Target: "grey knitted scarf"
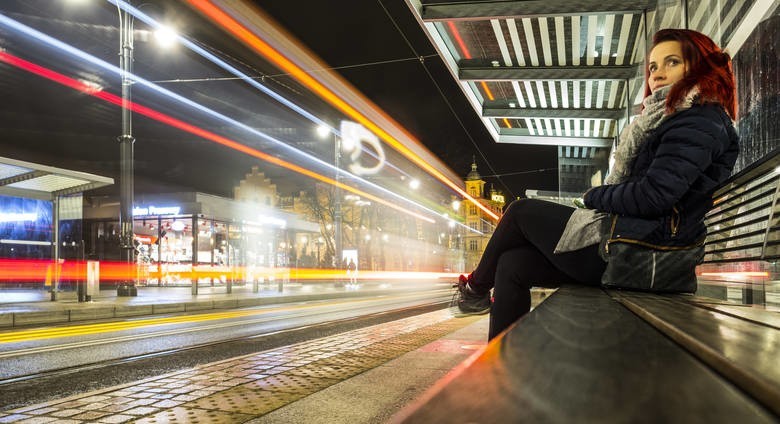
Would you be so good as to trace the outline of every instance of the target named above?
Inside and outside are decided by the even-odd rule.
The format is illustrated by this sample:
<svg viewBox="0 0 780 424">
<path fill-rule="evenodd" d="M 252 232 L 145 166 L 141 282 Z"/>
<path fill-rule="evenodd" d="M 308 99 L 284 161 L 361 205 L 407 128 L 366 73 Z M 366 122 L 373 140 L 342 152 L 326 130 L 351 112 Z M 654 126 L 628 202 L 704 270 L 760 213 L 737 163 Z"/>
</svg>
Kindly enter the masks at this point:
<svg viewBox="0 0 780 424">
<path fill-rule="evenodd" d="M 643 100 L 643 110 L 641 115 L 623 129 L 619 137 L 620 142 L 614 153 L 613 166 L 605 180 L 605 184 L 618 184 L 628 179 L 632 164 L 646 138 L 647 133 L 653 129 L 670 116 L 665 113 L 666 99 L 672 85 L 657 90 Z M 590 209 L 577 208 L 569 219 L 565 229 L 553 253 L 562 253 L 577 250 L 600 242 L 601 235 L 600 230 L 602 221 L 608 218 L 609 214 Z M 676 112 L 689 108 L 698 94 L 698 90 L 695 86 L 678 105 Z"/>
</svg>

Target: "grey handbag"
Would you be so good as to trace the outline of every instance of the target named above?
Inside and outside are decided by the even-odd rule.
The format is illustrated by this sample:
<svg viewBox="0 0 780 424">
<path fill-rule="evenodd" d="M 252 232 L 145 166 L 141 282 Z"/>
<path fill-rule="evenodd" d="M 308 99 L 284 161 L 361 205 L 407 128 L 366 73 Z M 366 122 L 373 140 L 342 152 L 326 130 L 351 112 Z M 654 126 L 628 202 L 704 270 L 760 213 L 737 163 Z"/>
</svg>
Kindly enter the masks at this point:
<svg viewBox="0 0 780 424">
<path fill-rule="evenodd" d="M 694 293 L 697 287 L 695 268 L 704 258 L 704 246 L 697 246 L 692 248 L 673 250 L 659 250 L 635 244 L 622 242 L 613 242 L 608 245 L 608 249 L 602 251 L 608 264 L 601 280 L 602 286 L 610 288 L 622 288 L 658 292 Z"/>
</svg>

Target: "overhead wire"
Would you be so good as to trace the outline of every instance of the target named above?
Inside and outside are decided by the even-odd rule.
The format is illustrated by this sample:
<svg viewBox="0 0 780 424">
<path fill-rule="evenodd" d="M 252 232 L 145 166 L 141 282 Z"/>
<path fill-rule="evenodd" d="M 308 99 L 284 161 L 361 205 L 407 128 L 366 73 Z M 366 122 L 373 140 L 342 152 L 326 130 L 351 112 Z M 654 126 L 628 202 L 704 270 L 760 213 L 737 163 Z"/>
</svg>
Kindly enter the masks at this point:
<svg viewBox="0 0 780 424">
<path fill-rule="evenodd" d="M 424 60 L 420 60 L 421 65 L 444 101 L 452 114 L 455 118 L 473 146 L 485 163 L 490 171 L 495 175 L 499 175 L 493 167 L 468 130 L 460 117 L 447 97 L 445 96 L 441 87 L 433 76 L 430 70 Z M 421 57 L 404 32 L 400 28 L 395 20 L 384 5 L 381 0 L 376 0 L 390 21 L 404 40 L 415 56 Z M 500 177 L 496 177 L 499 183 L 508 191 L 512 198 L 515 197 L 514 193 Z"/>
<path fill-rule="evenodd" d="M 329 67 L 324 67 L 316 69 L 309 69 L 305 72 L 313 73 L 356 68 L 412 61 L 419 61 L 420 57 L 412 57 L 410 58 L 392 59 L 383 61 L 367 62 L 348 65 Z M 243 80 L 246 78 L 240 77 L 206 77 L 202 78 L 177 79 L 159 80 L 154 80 L 153 83 L 169 83 L 192 82 L 228 81 L 235 80 Z M 274 78 L 291 76 L 291 73 L 277 73 L 275 74 L 265 74 L 258 76 L 248 76 L 249 79 L 262 80 L 266 78 Z M 432 54 L 423 56 L 423 58 L 435 57 L 437 55 Z"/>
</svg>

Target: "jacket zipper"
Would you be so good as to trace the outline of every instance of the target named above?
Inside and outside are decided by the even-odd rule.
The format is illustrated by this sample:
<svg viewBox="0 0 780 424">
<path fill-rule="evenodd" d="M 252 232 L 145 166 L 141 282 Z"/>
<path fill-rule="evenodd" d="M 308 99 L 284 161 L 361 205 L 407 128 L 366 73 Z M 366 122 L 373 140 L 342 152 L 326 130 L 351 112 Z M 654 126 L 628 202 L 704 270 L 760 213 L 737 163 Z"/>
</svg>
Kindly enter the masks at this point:
<svg viewBox="0 0 780 424">
<path fill-rule="evenodd" d="M 609 255 L 609 245 L 613 238 L 614 232 L 616 225 L 618 215 L 613 215 L 612 220 L 609 236 L 605 244 L 605 253 Z"/>
<path fill-rule="evenodd" d="M 655 277 L 656 271 L 656 257 L 657 251 L 654 250 L 652 253 L 652 271 L 651 275 L 650 288 L 653 288 L 654 284 Z"/>
<path fill-rule="evenodd" d="M 679 212 L 676 206 L 674 206 L 673 209 L 670 221 L 671 237 L 676 237 L 677 234 L 679 229 L 680 220 L 681 220 Z"/>
<path fill-rule="evenodd" d="M 625 238 L 621 238 L 619 235 L 615 238 L 614 233 L 617 221 L 618 215 L 613 215 L 611 227 L 608 239 L 605 243 L 605 252 L 609 254 L 609 244 L 616 242 L 628 243 L 663 251 L 683 250 L 701 246 L 704 244 L 704 239 L 698 241 L 693 244 L 684 246 L 667 246 L 657 245 L 639 240 Z M 673 227 L 673 237 L 677 234 L 679 223 L 679 217 Z M 672 211 L 678 213 L 675 207 Z"/>
</svg>

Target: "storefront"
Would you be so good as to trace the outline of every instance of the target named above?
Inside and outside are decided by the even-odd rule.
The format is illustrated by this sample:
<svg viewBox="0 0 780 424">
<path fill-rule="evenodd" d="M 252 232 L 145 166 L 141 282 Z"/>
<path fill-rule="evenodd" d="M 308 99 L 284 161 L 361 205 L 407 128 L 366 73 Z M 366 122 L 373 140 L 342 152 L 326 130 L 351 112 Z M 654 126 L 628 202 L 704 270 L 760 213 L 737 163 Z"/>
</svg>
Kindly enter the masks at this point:
<svg viewBox="0 0 780 424">
<path fill-rule="evenodd" d="M 319 224 L 302 220 L 298 215 L 257 204 L 242 202 L 197 192 L 186 192 L 156 195 L 137 195 L 133 211 L 136 252 L 139 285 L 190 285 L 195 280 L 202 284 L 242 283 L 267 280 L 279 270 L 290 266 L 289 247 L 299 233 L 319 234 Z M 117 205 L 106 206 L 85 210 L 85 237 L 87 250 L 99 260 L 114 260 L 119 259 Z"/>
</svg>

